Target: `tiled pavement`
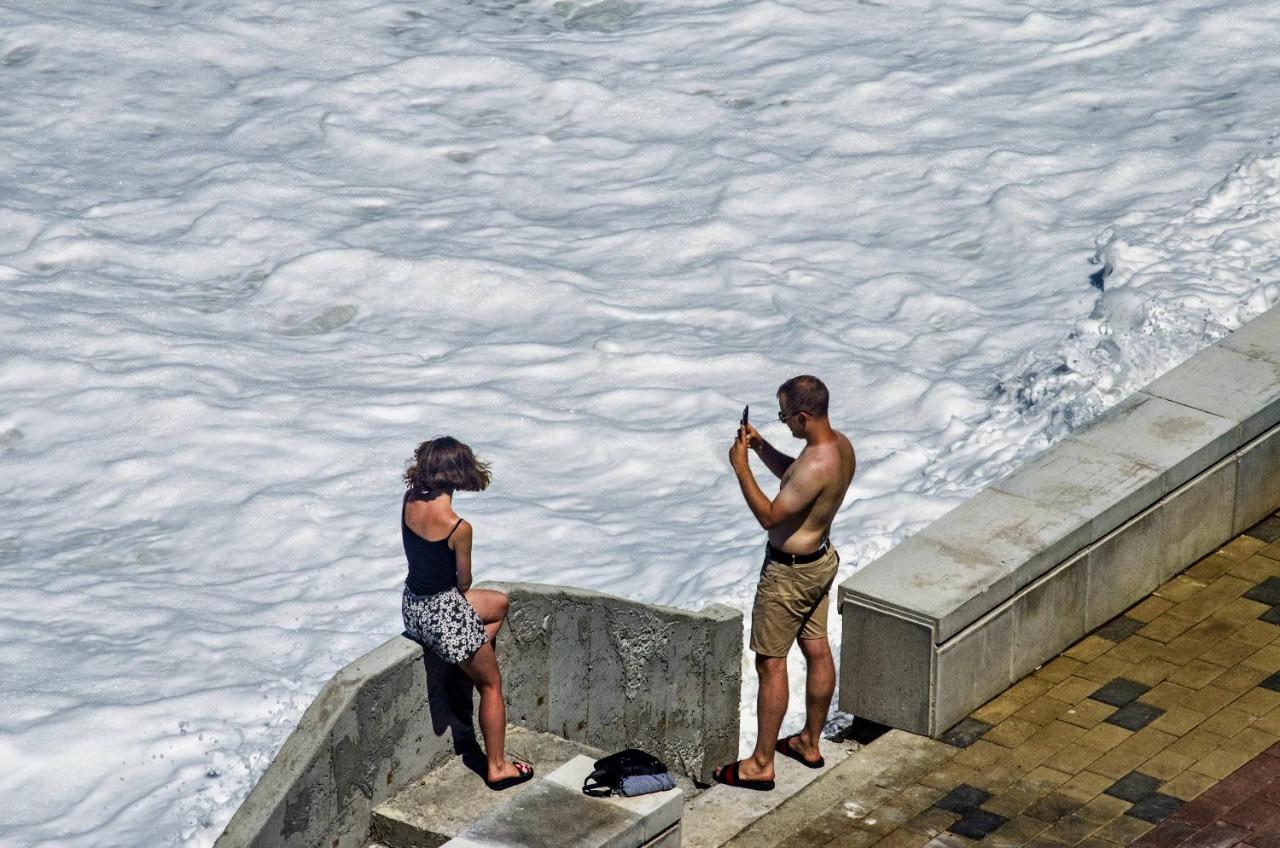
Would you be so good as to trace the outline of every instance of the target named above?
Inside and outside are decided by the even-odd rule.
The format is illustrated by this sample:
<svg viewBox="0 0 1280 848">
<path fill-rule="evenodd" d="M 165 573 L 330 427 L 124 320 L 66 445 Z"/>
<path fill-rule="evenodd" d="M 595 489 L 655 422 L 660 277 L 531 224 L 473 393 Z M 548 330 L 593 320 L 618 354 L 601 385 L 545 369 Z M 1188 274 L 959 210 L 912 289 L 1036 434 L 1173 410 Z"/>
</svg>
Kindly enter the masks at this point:
<svg viewBox="0 0 1280 848">
<path fill-rule="evenodd" d="M 1195 565 L 976 711 L 945 735 L 936 767 L 891 794 L 845 801 L 840 815 L 825 815 L 785 841 L 785 845 L 839 848 L 955 848 L 975 846 L 1042 848 L 1065 845 L 1107 848 L 1119 845 L 1166 848 L 1280 848 L 1280 516 L 1278 512 Z"/>
</svg>

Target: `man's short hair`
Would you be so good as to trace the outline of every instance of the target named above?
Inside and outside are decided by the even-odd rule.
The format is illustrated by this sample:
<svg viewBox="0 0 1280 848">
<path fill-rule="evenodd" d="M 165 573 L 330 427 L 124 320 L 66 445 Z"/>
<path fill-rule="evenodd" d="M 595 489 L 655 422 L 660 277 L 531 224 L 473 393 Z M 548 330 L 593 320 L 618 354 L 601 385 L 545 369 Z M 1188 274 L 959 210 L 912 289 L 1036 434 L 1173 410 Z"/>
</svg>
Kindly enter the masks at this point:
<svg viewBox="0 0 1280 848">
<path fill-rule="evenodd" d="M 782 399 L 789 412 L 794 413 L 804 412 L 815 418 L 824 418 L 828 416 L 829 392 L 824 383 L 815 376 L 801 375 L 789 379 L 780 386 L 777 393 Z"/>
</svg>

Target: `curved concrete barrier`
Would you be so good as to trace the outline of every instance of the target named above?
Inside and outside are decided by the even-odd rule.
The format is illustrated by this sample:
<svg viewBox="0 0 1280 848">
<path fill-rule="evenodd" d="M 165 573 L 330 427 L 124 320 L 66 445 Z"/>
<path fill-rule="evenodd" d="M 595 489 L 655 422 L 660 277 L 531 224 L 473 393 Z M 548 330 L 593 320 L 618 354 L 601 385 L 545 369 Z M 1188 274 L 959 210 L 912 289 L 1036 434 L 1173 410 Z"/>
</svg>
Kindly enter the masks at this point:
<svg viewBox="0 0 1280 848">
<path fill-rule="evenodd" d="M 1175 368 L 1108 411 L 1084 430 L 1066 437 L 1016 471 L 948 513 L 845 581 L 838 594 L 843 627 L 840 709 L 912 732 L 937 736 L 993 696 L 1193 563 L 1280 507 L 1280 315 L 1278 306 Z"/>
<path fill-rule="evenodd" d="M 600 593 L 561 587 L 515 584 L 486 584 L 510 592 L 509 623 L 497 640 L 510 722 L 610 750 L 631 746 L 642 747 L 664 758 L 672 769 L 702 780 L 716 762 L 737 756 L 742 632 L 742 613 L 718 604 L 697 612 L 644 604 Z M 472 740 L 470 688 L 459 703 L 458 675 L 406 637 L 398 635 L 342 669 L 325 685 L 217 841 L 216 848 L 358 848 L 370 832 L 370 810 L 443 761 Z"/>
</svg>

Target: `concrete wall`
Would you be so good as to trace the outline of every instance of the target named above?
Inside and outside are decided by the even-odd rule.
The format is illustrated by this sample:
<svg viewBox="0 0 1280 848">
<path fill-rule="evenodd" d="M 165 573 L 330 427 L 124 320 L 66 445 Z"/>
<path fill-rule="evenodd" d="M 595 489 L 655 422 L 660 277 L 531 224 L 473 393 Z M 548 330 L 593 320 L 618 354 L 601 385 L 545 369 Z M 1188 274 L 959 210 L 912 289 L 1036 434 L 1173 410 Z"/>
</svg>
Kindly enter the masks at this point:
<svg viewBox="0 0 1280 848">
<path fill-rule="evenodd" d="M 1174 369 L 994 485 L 974 496 L 845 581 L 838 592 L 843 631 L 840 709 L 916 733 L 939 735 L 981 704 L 1160 585 L 1165 580 L 1280 507 L 1280 307 L 1276 307 Z"/>
<path fill-rule="evenodd" d="M 508 592 L 512 602 L 507 625 L 498 637 L 498 650 L 511 722 L 609 750 L 638 746 L 660 757 L 673 770 L 707 782 L 714 765 L 737 758 L 743 629 L 743 614 L 727 606 L 712 604 L 698 612 L 638 603 L 590 591 L 532 584 L 491 584 Z"/>
<path fill-rule="evenodd" d="M 497 641 L 510 723 L 557 734 L 608 750 L 638 746 L 661 756 L 673 770 L 704 779 L 714 763 L 737 756 L 743 615 L 728 607 L 713 605 L 699 612 L 646 605 L 599 593 L 533 584 L 487 584 L 510 592 L 509 624 Z M 474 734 L 467 712 L 475 706 L 469 687 L 459 687 L 460 672 L 441 663 L 408 638 L 397 636 L 339 671 L 321 691 L 217 841 L 214 848 L 357 848 L 369 832 L 370 811 L 424 772 L 447 759 Z"/>
</svg>

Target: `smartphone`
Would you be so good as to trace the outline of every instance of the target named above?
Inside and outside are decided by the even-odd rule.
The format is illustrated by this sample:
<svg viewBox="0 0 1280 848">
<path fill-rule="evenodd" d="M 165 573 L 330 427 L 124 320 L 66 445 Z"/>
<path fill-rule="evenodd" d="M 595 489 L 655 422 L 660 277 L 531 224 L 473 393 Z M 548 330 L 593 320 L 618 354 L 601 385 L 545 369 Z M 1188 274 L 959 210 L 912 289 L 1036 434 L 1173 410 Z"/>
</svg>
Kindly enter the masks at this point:
<svg viewBox="0 0 1280 848">
<path fill-rule="evenodd" d="M 749 404 L 744 407 L 740 425 L 745 426 L 748 424 L 749 408 Z"/>
</svg>

